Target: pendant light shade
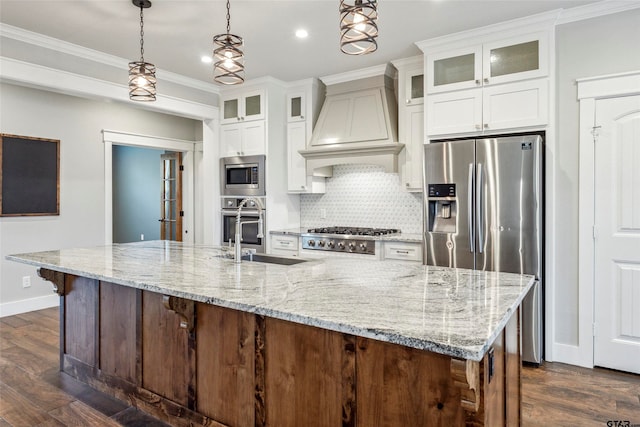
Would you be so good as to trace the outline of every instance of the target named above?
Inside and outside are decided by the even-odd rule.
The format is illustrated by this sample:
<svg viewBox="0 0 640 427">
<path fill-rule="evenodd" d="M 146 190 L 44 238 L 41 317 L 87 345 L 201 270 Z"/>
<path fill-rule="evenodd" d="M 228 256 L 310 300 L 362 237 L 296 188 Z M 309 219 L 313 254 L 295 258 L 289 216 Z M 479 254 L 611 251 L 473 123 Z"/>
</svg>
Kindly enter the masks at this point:
<svg viewBox="0 0 640 427">
<path fill-rule="evenodd" d="M 377 50 L 377 43 L 376 39 L 378 35 L 377 18 L 377 0 L 340 0 L 340 48 L 343 53 L 351 55 L 361 55 L 371 53 Z"/>
<path fill-rule="evenodd" d="M 129 95 L 131 100 L 138 101 L 156 101 L 156 78 L 155 74 L 156 68 L 154 64 L 145 62 L 144 57 L 144 32 L 143 9 L 151 7 L 151 1 L 147 0 L 131 0 L 135 7 L 140 7 L 140 61 L 129 62 Z"/>
<path fill-rule="evenodd" d="M 229 0 L 227 0 L 227 32 L 224 34 L 220 34 L 213 37 L 214 50 L 213 54 L 214 60 L 214 80 L 219 83 L 226 85 L 242 84 L 244 81 L 244 55 L 242 49 L 244 41 L 241 37 L 230 33 L 230 5 Z"/>
</svg>

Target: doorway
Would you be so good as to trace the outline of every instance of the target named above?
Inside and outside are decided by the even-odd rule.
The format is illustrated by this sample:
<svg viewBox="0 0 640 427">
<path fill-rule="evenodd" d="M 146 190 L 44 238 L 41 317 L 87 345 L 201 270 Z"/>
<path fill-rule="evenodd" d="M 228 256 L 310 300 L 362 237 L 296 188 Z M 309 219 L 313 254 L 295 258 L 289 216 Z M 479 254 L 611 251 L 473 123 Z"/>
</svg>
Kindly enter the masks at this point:
<svg viewBox="0 0 640 427">
<path fill-rule="evenodd" d="M 594 183 L 595 189 L 594 202 L 594 301 L 594 365 L 640 374 L 640 166 L 640 95 L 595 100 L 594 132 L 595 142 Z"/>
</svg>

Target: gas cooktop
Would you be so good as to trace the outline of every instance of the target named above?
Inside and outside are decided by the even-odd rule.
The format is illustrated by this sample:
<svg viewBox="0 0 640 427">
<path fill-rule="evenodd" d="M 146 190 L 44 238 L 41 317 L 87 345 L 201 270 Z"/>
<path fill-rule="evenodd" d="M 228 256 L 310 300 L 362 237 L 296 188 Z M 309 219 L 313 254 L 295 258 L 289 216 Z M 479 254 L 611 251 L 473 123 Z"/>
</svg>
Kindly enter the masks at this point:
<svg viewBox="0 0 640 427">
<path fill-rule="evenodd" d="M 370 236 L 376 236 L 401 233 L 399 229 L 386 229 L 378 228 L 358 227 L 332 226 L 334 227 L 324 227 L 314 228 L 308 229 L 308 233 L 325 234 L 357 235 Z"/>
<path fill-rule="evenodd" d="M 352 227 L 337 226 L 333 227 L 321 227 L 308 229 L 307 233 L 302 235 L 302 248 L 306 249 L 350 253 L 357 253 L 371 255 L 375 255 L 375 241 L 363 238 L 366 236 L 380 236 L 400 233 L 400 229 L 389 229 L 358 227 Z"/>
</svg>

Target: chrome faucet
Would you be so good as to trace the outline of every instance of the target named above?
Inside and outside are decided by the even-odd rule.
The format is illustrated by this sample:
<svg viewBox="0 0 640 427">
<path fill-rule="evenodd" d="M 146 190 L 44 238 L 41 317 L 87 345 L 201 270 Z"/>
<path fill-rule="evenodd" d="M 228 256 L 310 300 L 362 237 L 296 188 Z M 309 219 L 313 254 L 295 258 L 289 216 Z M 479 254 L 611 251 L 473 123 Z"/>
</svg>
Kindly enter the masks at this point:
<svg viewBox="0 0 640 427">
<path fill-rule="evenodd" d="M 264 209 L 260 200 L 252 197 L 248 197 L 241 201 L 241 202 L 238 206 L 236 217 L 235 238 L 234 245 L 234 259 L 235 263 L 241 263 L 242 251 L 241 245 L 242 237 L 242 225 L 257 223 L 258 227 L 257 238 L 264 238 L 263 221 L 263 209 Z M 245 221 L 241 221 L 241 213 L 242 209 L 249 201 L 253 201 L 258 209 L 258 220 Z"/>
</svg>

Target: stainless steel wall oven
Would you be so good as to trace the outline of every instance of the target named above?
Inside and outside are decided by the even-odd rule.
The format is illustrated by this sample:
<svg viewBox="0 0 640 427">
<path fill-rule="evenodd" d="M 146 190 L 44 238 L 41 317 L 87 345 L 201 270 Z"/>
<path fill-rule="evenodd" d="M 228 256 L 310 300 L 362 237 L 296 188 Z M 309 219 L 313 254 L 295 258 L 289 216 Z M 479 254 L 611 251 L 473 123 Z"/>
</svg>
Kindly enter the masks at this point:
<svg viewBox="0 0 640 427">
<path fill-rule="evenodd" d="M 237 206 L 241 203 L 244 198 L 230 198 L 226 197 L 221 200 L 223 208 L 221 217 L 222 225 L 222 245 L 229 245 L 229 241 L 233 245 L 235 237 L 237 210 Z M 242 226 L 242 237 L 241 248 L 254 249 L 259 253 L 266 253 L 266 237 L 258 238 L 258 224 L 254 223 L 249 223 Z M 241 221 L 248 221 L 257 220 L 259 217 L 258 209 L 251 201 L 241 210 Z M 263 210 L 263 215 L 264 227 L 266 230 L 267 225 L 266 210 Z M 263 206 L 266 206 L 262 198 Z"/>
</svg>

